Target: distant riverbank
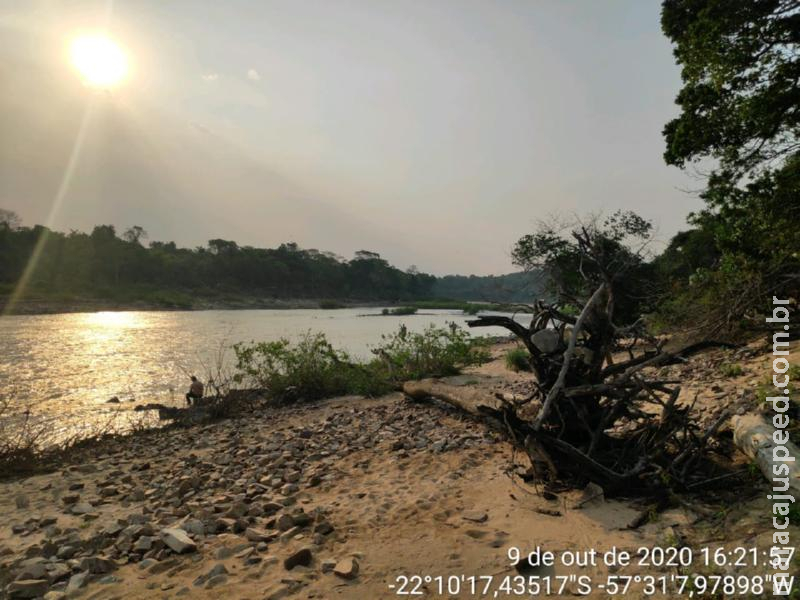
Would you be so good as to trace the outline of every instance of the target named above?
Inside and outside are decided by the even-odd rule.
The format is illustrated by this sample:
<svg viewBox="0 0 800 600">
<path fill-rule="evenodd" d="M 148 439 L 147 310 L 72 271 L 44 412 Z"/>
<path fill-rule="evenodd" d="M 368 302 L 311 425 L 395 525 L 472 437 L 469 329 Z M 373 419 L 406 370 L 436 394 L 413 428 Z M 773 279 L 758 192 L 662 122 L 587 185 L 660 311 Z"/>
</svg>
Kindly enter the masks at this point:
<svg viewBox="0 0 800 600">
<path fill-rule="evenodd" d="M 123 301 L 117 300 L 92 298 L 58 299 L 46 298 L 26 299 L 15 304 L 9 315 L 33 315 L 109 311 L 191 311 L 208 310 L 299 309 L 376 307 L 387 306 L 387 302 L 349 300 L 338 300 L 334 302 L 322 299 L 288 299 L 251 297 L 231 298 L 211 298 L 197 296 L 186 302 L 157 301 L 144 299 Z M 0 314 L 4 314 L 9 298 L 0 296 Z"/>
<path fill-rule="evenodd" d="M 30 297 L 17 302 L 9 314 L 16 315 L 37 315 L 109 311 L 189 311 L 212 310 L 247 310 L 336 309 L 390 307 L 413 308 L 423 310 L 431 309 L 460 310 L 468 314 L 475 314 L 479 311 L 489 311 L 512 312 L 522 307 L 515 305 L 445 299 L 427 299 L 399 302 L 351 299 L 330 299 L 298 298 L 294 299 L 247 296 L 235 297 L 190 296 L 181 294 L 179 299 L 164 298 L 152 299 L 147 298 L 120 300 L 119 299 Z M 9 296 L 0 296 L 0 315 L 4 315 Z"/>
</svg>

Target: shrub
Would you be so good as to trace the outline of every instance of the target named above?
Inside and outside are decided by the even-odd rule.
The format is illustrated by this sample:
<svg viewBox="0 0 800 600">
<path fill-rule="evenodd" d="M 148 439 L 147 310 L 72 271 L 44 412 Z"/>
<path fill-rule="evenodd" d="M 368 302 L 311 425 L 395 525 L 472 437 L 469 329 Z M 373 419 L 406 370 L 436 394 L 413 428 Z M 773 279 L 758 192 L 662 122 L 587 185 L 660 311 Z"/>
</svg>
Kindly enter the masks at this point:
<svg viewBox="0 0 800 600">
<path fill-rule="evenodd" d="M 277 341 L 234 345 L 236 360 L 236 373 L 233 378 L 236 383 L 265 390 L 270 397 L 279 400 L 311 400 L 347 394 L 375 395 L 389 390 L 388 381 L 375 377 L 362 365 L 354 363 L 345 352 L 334 349 L 322 333 L 312 334 L 308 332 L 295 343 L 283 338 Z"/>
<path fill-rule="evenodd" d="M 452 324 L 449 328 L 428 327 L 423 333 L 412 334 L 402 325 L 396 334 L 382 337 L 383 343 L 372 351 L 377 357 L 366 363 L 353 360 L 347 353 L 332 347 L 323 334 L 307 334 L 294 343 L 284 338 L 278 341 L 235 345 L 236 364 L 234 382 L 246 387 L 264 390 L 269 397 L 281 401 L 312 400 L 348 394 L 373 396 L 388 392 L 402 382 L 408 380 L 457 374 L 461 368 L 488 360 L 487 342 L 481 339 L 474 340 L 463 330 Z"/>
<path fill-rule="evenodd" d="M 734 363 L 726 363 L 721 365 L 720 369 L 723 376 L 728 377 L 735 377 L 740 376 L 744 374 L 744 369 L 740 364 Z"/>
<path fill-rule="evenodd" d="M 524 348 L 518 347 L 508 351 L 505 356 L 506 367 L 515 372 L 524 371 L 531 371 L 530 355 Z"/>
<path fill-rule="evenodd" d="M 385 377 L 393 381 L 401 381 L 431 377 L 439 377 L 457 374 L 464 367 L 481 363 L 489 360 L 489 354 L 486 348 L 487 342 L 479 338 L 471 338 L 469 334 L 452 322 L 447 328 L 438 328 L 432 325 L 427 328 L 421 333 L 409 333 L 407 329 L 401 326 L 398 332 L 389 336 L 382 336 L 383 343 L 372 351 L 378 358 L 370 364 L 373 370 L 386 372 Z"/>
</svg>

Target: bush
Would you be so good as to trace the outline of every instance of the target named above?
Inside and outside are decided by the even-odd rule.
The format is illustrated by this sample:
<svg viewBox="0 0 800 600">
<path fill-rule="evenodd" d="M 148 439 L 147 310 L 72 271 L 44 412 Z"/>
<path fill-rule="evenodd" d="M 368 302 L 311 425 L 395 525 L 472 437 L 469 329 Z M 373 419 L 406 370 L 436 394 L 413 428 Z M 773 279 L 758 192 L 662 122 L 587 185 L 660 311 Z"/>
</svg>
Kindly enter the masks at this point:
<svg viewBox="0 0 800 600">
<path fill-rule="evenodd" d="M 531 371 L 530 355 L 524 348 L 518 347 L 508 351 L 505 356 L 506 367 L 515 372 L 524 371 Z"/>
<path fill-rule="evenodd" d="M 376 395 L 389 390 L 388 381 L 373 377 L 365 366 L 353 362 L 345 352 L 333 348 L 322 333 L 312 334 L 308 332 L 295 343 L 283 338 L 277 341 L 234 345 L 236 360 L 236 373 L 233 378 L 236 383 L 265 390 L 270 397 L 279 400 L 311 400 L 348 394 Z"/>
<path fill-rule="evenodd" d="M 728 377 L 735 377 L 740 376 L 744 374 L 744 369 L 740 364 L 734 363 L 726 363 L 721 365 L 720 369 L 723 376 Z"/>
<path fill-rule="evenodd" d="M 386 379 L 398 382 L 429 377 L 441 377 L 457 374 L 464 367 L 485 362 L 490 358 L 486 348 L 487 342 L 479 338 L 475 339 L 452 322 L 448 328 L 438 328 L 432 325 L 425 329 L 423 333 L 409 333 L 405 327 L 401 326 L 398 332 L 390 336 L 382 336 L 383 344 L 372 351 L 378 358 L 371 363 L 372 370 L 379 372 L 384 370 Z"/>
<path fill-rule="evenodd" d="M 472 340 L 467 332 L 452 324 L 449 328 L 428 327 L 423 333 L 411 334 L 402 325 L 396 334 L 382 337 L 383 343 L 372 351 L 377 357 L 366 363 L 354 361 L 347 353 L 332 347 L 323 334 L 308 333 L 295 343 L 283 338 L 277 341 L 234 345 L 236 364 L 234 382 L 247 388 L 264 390 L 270 398 L 280 401 L 312 400 L 350 394 L 372 396 L 385 393 L 407 380 L 458 374 L 463 367 L 483 362 L 489 358 L 485 340 Z"/>
</svg>

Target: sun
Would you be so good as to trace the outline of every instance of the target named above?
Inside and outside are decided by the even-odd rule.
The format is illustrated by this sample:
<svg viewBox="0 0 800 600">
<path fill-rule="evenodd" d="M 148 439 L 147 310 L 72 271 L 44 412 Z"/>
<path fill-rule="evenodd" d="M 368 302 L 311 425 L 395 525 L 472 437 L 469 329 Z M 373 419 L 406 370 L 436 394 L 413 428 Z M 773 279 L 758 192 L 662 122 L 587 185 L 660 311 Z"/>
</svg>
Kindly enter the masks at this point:
<svg viewBox="0 0 800 600">
<path fill-rule="evenodd" d="M 75 38 L 70 45 L 70 54 L 72 63 L 87 85 L 100 88 L 109 88 L 117 86 L 125 80 L 128 74 L 129 68 L 127 56 L 119 45 L 109 38 L 102 35 L 86 35 Z"/>
</svg>

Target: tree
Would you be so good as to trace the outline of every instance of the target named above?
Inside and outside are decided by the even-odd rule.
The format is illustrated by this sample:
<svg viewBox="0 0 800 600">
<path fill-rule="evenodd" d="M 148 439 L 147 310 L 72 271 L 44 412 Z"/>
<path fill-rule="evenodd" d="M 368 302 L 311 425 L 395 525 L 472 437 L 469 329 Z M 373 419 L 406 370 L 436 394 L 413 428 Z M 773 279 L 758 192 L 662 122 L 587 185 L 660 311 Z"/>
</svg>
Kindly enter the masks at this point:
<svg viewBox="0 0 800 600">
<path fill-rule="evenodd" d="M 666 125 L 664 132 L 667 143 L 665 158 L 668 164 L 683 166 L 688 162 L 710 157 L 719 160 L 718 174 L 732 181 L 761 170 L 772 170 L 781 160 L 797 155 L 800 146 L 800 54 L 800 0 L 664 0 L 662 14 L 662 28 L 675 45 L 674 54 L 682 70 L 683 86 L 676 100 L 682 113 Z"/>
<path fill-rule="evenodd" d="M 770 294 L 797 295 L 800 278 L 800 228 L 798 222 L 800 207 L 800 0 L 664 0 L 662 8 L 662 29 L 674 44 L 674 54 L 682 70 L 683 86 L 675 100 L 682 112 L 663 128 L 667 147 L 664 156 L 667 163 L 683 168 L 690 164 L 711 165 L 703 192 L 706 208 L 689 219 L 713 239 L 718 260 L 713 268 L 703 268 L 691 275 L 695 289 L 691 295 L 706 300 L 709 311 L 703 311 L 703 319 L 721 328 L 739 327 L 743 317 L 756 314 Z"/>
<path fill-rule="evenodd" d="M 615 293 L 610 300 L 614 305 L 612 313 L 621 322 L 629 322 L 638 318 L 642 311 L 642 302 L 647 296 L 649 270 L 644 260 L 650 240 L 652 224 L 633 212 L 618 211 L 604 219 L 596 217 L 583 221 L 578 220 L 566 224 L 560 223 L 540 222 L 536 231 L 519 239 L 512 250 L 513 263 L 529 272 L 544 273 L 550 291 L 560 303 L 580 306 L 601 283 Z"/>
<path fill-rule="evenodd" d="M 14 212 L 10 210 L 0 208 L 0 228 L 15 229 L 19 228 L 21 224 L 21 220 L 18 215 Z"/>
<path fill-rule="evenodd" d="M 130 243 L 135 244 L 140 244 L 140 240 L 146 240 L 148 236 L 147 232 L 141 226 L 135 225 L 127 229 L 123 234 L 123 239 Z"/>
</svg>

